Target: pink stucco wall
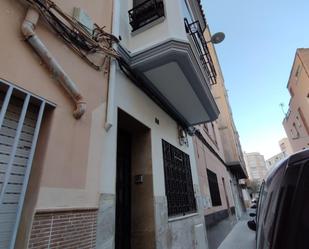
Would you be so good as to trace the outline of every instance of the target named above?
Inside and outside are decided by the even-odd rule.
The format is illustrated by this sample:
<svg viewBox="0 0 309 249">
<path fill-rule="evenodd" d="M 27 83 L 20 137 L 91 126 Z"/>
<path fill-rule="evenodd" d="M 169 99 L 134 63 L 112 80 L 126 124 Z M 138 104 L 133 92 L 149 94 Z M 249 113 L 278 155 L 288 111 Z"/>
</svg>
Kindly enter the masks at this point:
<svg viewBox="0 0 309 249">
<path fill-rule="evenodd" d="M 230 184 L 230 177 L 227 171 L 225 166 L 199 139 L 195 137 L 194 140 L 195 151 L 195 155 L 197 163 L 198 172 L 201 195 L 204 203 L 204 214 L 206 215 L 220 211 L 228 208 L 227 204 L 226 197 L 223 185 L 222 178 L 225 180 L 227 197 L 231 208 L 234 206 Z M 221 199 L 222 205 L 213 207 L 209 205 L 209 201 L 211 200 L 207 175 L 207 169 L 208 169 L 215 173 L 217 177 Z M 206 203 L 209 199 L 208 204 Z"/>
<path fill-rule="evenodd" d="M 87 103 L 87 112 L 79 121 L 73 118 L 74 103 L 59 83 L 55 81 L 40 59 L 24 39 L 21 33 L 20 28 L 26 13 L 27 7 L 18 1 L 5 0 L 0 2 L 0 27 L 1 33 L 0 52 L 1 56 L 0 65 L 0 78 L 18 86 L 55 104 L 55 109 L 48 111 L 44 117 L 38 143 L 23 211 L 23 216 L 21 222 L 18 241 L 21 242 L 20 248 L 23 248 L 22 243 L 26 237 L 34 210 L 43 209 L 94 207 L 98 205 L 98 178 L 102 155 L 98 150 L 101 137 L 100 133 L 104 128 L 108 81 L 108 72 L 97 72 L 87 64 L 66 46 L 62 40 L 58 37 L 40 20 L 36 29 L 38 35 L 66 72 L 79 87 Z M 74 7 L 81 7 L 100 27 L 106 26 L 105 30 L 110 32 L 112 17 L 112 0 L 95 0 L 91 1 L 73 0 L 61 1 L 54 1 L 67 13 L 72 14 Z"/>
</svg>

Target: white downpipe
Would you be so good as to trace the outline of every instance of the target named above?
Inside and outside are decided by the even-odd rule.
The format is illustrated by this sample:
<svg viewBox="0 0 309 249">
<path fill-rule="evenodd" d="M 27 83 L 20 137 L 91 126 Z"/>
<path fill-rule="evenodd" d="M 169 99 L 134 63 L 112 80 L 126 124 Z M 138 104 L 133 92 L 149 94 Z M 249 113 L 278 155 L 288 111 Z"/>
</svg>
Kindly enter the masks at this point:
<svg viewBox="0 0 309 249">
<path fill-rule="evenodd" d="M 111 63 L 109 76 L 108 93 L 107 104 L 106 113 L 105 128 L 107 132 L 113 125 L 114 119 L 115 98 L 116 78 L 116 73 L 117 61 L 112 59 Z M 113 1 L 113 15 L 112 28 L 112 32 L 117 38 L 119 35 L 119 22 L 120 18 L 119 13 L 119 1 Z M 113 48 L 117 49 L 115 43 Z"/>
<path fill-rule="evenodd" d="M 32 47 L 44 62 L 52 73 L 56 80 L 60 82 L 61 84 L 73 99 L 76 105 L 76 109 L 74 110 L 73 115 L 76 119 L 80 119 L 86 110 L 86 103 L 83 99 L 82 95 L 76 84 L 70 78 L 65 72 L 56 60 L 43 43 L 35 33 L 35 28 L 37 23 L 39 19 L 39 14 L 34 8 L 29 8 L 27 12 L 26 16 L 22 24 L 21 29 L 22 33 L 26 39 Z"/>
</svg>

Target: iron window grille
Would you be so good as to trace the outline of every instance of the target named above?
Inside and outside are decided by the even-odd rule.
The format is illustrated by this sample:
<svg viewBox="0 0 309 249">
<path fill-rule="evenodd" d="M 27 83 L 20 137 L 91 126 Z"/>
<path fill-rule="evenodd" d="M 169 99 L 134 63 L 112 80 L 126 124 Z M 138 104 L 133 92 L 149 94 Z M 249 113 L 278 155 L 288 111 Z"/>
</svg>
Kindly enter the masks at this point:
<svg viewBox="0 0 309 249">
<path fill-rule="evenodd" d="M 170 144 L 162 139 L 164 166 L 165 184 L 169 216 L 182 215 L 188 214 L 196 211 L 196 201 L 195 199 L 193 185 L 191 172 L 190 159 L 188 155 Z"/>
<path fill-rule="evenodd" d="M 147 0 L 139 4 L 130 10 L 128 11 L 130 24 L 132 27 L 132 32 L 162 17 L 164 17 L 164 7 L 163 0 Z"/>
<path fill-rule="evenodd" d="M 195 46 L 199 55 L 200 60 L 206 73 L 210 80 L 211 84 L 212 85 L 216 84 L 216 80 L 217 74 L 208 48 L 207 43 L 204 37 L 202 29 L 199 21 L 195 21 L 191 23 L 189 23 L 187 19 L 184 19 L 186 31 L 191 36 Z"/>
<path fill-rule="evenodd" d="M 220 206 L 222 205 L 219 188 L 217 177 L 217 175 L 213 172 L 212 171 L 207 169 L 207 173 L 209 186 L 211 198 L 212 204 L 212 206 Z"/>
</svg>

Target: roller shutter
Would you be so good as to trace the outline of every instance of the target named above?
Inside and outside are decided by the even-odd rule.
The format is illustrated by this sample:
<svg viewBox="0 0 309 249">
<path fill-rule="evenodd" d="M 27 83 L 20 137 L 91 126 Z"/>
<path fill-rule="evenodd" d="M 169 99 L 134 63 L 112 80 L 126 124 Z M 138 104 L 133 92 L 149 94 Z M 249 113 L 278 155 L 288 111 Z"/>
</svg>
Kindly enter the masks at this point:
<svg viewBox="0 0 309 249">
<path fill-rule="evenodd" d="M 14 248 L 19 222 L 30 172 L 37 139 L 44 110 L 45 105 L 45 101 L 40 100 L 35 97 L 16 88 L 11 85 L 8 85 L 0 81 L 0 172 L 0 249 Z"/>
</svg>

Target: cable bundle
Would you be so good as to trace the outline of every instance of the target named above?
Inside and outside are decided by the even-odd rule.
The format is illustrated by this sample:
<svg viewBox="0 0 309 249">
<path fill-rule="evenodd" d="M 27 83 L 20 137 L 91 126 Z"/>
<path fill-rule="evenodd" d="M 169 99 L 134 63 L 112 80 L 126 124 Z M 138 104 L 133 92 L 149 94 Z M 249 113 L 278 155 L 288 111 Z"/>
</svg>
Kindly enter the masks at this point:
<svg viewBox="0 0 309 249">
<path fill-rule="evenodd" d="M 106 63 L 106 59 L 110 59 L 112 57 L 118 59 L 119 57 L 118 53 L 112 47 L 113 43 L 119 43 L 119 40 L 115 36 L 104 31 L 105 26 L 101 28 L 96 23 L 92 32 L 92 34 L 89 29 L 67 14 L 62 11 L 55 3 L 49 0 L 26 0 L 33 7 L 38 10 L 43 18 L 49 25 L 64 41 L 68 46 L 92 67 L 97 70 L 101 70 Z M 99 63 L 95 62 L 95 59 L 91 55 L 95 54 L 103 54 L 104 56 L 103 60 Z"/>
</svg>

